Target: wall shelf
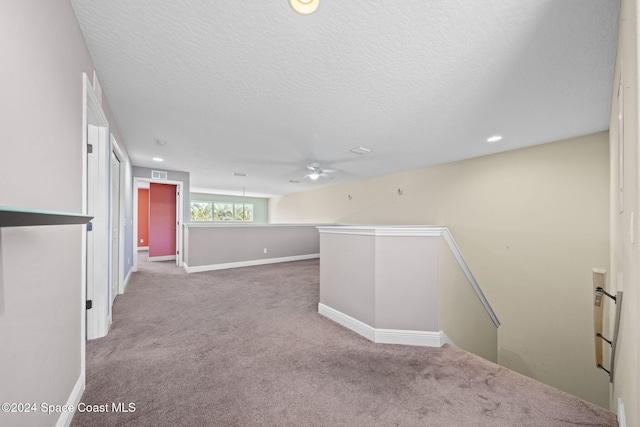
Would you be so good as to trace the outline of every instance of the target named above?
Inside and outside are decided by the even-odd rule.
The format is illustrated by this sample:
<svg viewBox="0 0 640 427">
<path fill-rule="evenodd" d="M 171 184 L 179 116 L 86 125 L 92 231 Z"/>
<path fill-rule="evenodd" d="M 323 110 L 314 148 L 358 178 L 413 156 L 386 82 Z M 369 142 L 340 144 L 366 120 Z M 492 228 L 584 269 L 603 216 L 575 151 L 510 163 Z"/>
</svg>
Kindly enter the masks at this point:
<svg viewBox="0 0 640 427">
<path fill-rule="evenodd" d="M 19 208 L 4 206 L 0 206 L 0 227 L 17 227 L 26 226 L 49 225 L 84 224 L 88 223 L 94 217 L 86 215 L 72 213 L 53 211 L 23 208 Z"/>
</svg>

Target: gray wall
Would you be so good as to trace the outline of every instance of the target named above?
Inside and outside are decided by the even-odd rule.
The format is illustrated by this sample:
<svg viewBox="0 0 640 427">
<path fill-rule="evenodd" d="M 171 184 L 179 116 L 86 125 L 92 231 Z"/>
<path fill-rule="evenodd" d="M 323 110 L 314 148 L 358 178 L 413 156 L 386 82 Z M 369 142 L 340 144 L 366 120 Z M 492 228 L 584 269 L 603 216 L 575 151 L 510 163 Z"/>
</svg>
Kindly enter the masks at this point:
<svg viewBox="0 0 640 427">
<path fill-rule="evenodd" d="M 21 0 L 0 2 L 0 34 L 2 58 L 0 69 L 0 153 L 0 205 L 81 213 L 82 206 L 82 72 L 92 77 L 93 65 L 68 0 Z M 0 228 L 0 394 L 2 402 L 47 402 L 51 404 L 65 404 L 81 376 L 81 322 L 83 302 L 81 296 L 81 237 L 84 229 L 80 225 Z M 0 412 L 0 425 L 52 426 L 60 414 L 8 414 Z M 113 132 L 122 147 L 124 143 L 104 99 L 103 104 Z M 126 202 L 127 218 L 131 218 L 130 197 Z M 131 241 L 131 228 L 126 228 Z"/>
<path fill-rule="evenodd" d="M 221 224 L 200 224 L 190 224 L 185 227 L 185 263 L 190 267 L 194 267 L 239 262 L 315 254 L 319 254 L 319 233 L 314 225 L 262 225 L 240 224 L 235 225 Z M 267 247 L 267 253 L 262 252 Z"/>
</svg>

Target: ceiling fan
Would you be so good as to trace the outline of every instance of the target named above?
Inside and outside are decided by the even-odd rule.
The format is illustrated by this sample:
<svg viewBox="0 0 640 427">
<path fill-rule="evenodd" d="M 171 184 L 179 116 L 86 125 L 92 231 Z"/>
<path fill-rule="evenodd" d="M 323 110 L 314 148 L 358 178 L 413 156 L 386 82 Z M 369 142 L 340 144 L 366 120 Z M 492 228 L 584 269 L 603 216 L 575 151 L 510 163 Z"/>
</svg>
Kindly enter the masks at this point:
<svg viewBox="0 0 640 427">
<path fill-rule="evenodd" d="M 320 168 L 320 164 L 316 162 L 311 162 L 306 165 L 306 169 L 310 172 L 303 178 L 308 178 L 312 180 L 317 180 L 321 177 L 329 179 L 333 179 L 333 176 L 330 175 L 330 173 L 334 173 L 338 171 L 331 169 L 324 169 Z"/>
</svg>

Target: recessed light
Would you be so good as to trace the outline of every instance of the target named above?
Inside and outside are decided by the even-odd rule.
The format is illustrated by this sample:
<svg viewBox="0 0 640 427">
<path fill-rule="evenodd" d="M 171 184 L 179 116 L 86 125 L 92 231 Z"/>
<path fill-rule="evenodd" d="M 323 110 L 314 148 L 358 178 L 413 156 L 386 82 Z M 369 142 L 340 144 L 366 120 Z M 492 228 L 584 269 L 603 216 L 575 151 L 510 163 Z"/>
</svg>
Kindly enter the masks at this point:
<svg viewBox="0 0 640 427">
<path fill-rule="evenodd" d="M 152 160 L 158 162 L 162 162 L 165 161 L 161 158 L 157 157 L 153 157 Z"/>
<path fill-rule="evenodd" d="M 306 15 L 313 13 L 318 8 L 319 0 L 289 0 L 290 5 L 296 12 L 301 14 Z"/>
<path fill-rule="evenodd" d="M 362 155 L 371 153 L 372 150 L 368 148 L 362 147 L 357 147 L 349 150 L 355 154 L 359 154 Z"/>
<path fill-rule="evenodd" d="M 246 177 L 247 175 L 247 173 L 233 172 L 232 176 Z"/>
<path fill-rule="evenodd" d="M 494 135 L 487 139 L 488 140 L 486 141 L 491 143 L 500 141 L 502 138 L 502 136 L 496 135 Z"/>
<path fill-rule="evenodd" d="M 159 139 L 155 139 L 156 143 L 159 145 L 167 145 L 167 142 Z"/>
</svg>

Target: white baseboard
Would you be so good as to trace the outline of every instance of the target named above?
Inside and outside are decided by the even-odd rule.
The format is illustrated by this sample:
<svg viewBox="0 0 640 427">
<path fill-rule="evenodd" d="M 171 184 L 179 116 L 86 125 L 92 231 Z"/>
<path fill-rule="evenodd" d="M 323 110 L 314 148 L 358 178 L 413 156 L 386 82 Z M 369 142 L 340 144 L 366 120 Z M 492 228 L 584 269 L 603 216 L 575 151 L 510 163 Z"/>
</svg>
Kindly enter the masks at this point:
<svg viewBox="0 0 640 427">
<path fill-rule="evenodd" d="M 124 281 L 123 280 L 122 288 L 120 294 L 123 294 L 126 290 L 126 288 L 132 276 L 133 270 L 133 268 L 131 268 L 128 273 Z"/>
<path fill-rule="evenodd" d="M 137 247 L 137 251 L 148 251 L 149 249 L 149 247 L 148 246 L 140 247 L 141 246 Z"/>
<path fill-rule="evenodd" d="M 275 258 L 261 259 L 245 261 L 198 266 L 190 267 L 185 263 L 182 264 L 187 273 L 192 273 L 217 270 L 253 266 L 277 263 L 296 261 L 318 258 L 321 254 L 317 253 L 315 254 L 309 254 L 293 256 Z"/>
<path fill-rule="evenodd" d="M 444 331 L 442 331 L 443 337 L 443 344 L 448 344 L 452 346 L 457 347 L 455 343 L 450 339 Z"/>
<path fill-rule="evenodd" d="M 623 400 L 621 397 L 618 397 L 618 408 L 617 415 L 618 423 L 618 427 L 626 427 L 626 418 Z"/>
<path fill-rule="evenodd" d="M 444 334 L 442 331 L 437 332 L 427 331 L 400 330 L 388 329 L 376 329 L 354 318 L 321 303 L 318 304 L 318 313 L 376 343 L 412 345 L 417 346 L 440 347 L 445 343 Z"/>
<path fill-rule="evenodd" d="M 176 255 L 168 255 L 166 256 L 155 256 L 153 257 L 149 256 L 148 259 L 150 261 L 163 261 L 176 260 Z"/>
<path fill-rule="evenodd" d="M 75 411 L 71 412 L 61 412 L 57 422 L 56 423 L 56 427 L 69 427 L 71 423 L 73 416 L 82 396 L 85 389 L 85 374 L 86 373 L 82 372 L 75 385 L 66 403 L 67 407 L 73 407 Z"/>
<path fill-rule="evenodd" d="M 318 303 L 318 313 L 349 329 L 370 340 L 371 341 L 375 342 L 376 338 L 376 329 L 354 318 L 321 303 Z"/>
</svg>

